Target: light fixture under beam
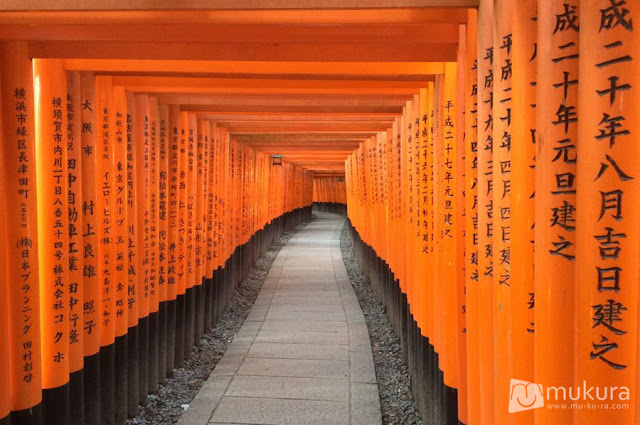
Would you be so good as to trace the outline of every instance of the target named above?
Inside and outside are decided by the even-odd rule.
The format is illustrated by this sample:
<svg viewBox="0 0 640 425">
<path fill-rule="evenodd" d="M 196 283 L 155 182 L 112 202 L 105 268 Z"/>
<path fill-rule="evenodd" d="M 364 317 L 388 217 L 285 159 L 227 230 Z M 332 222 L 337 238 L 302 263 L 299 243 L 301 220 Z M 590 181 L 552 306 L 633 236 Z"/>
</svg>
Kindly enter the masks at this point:
<svg viewBox="0 0 640 425">
<path fill-rule="evenodd" d="M 273 154 L 272 156 L 271 154 L 272 162 L 272 166 L 282 166 L 282 160 L 283 156 L 278 154 Z"/>
</svg>

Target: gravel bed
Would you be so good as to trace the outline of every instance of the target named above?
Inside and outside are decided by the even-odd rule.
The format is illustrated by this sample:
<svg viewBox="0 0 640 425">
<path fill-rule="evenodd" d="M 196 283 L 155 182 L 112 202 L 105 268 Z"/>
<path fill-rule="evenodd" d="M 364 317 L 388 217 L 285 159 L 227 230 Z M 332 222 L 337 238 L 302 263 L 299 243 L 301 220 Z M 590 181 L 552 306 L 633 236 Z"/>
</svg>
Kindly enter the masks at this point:
<svg viewBox="0 0 640 425">
<path fill-rule="evenodd" d="M 185 361 L 183 367 L 174 370 L 173 377 L 167 380 L 165 384 L 160 385 L 157 392 L 149 396 L 146 406 L 140 408 L 137 416 L 127 421 L 127 425 L 166 425 L 175 424 L 208 378 L 210 374 L 229 346 L 233 338 L 243 324 L 251 309 L 260 291 L 268 273 L 279 252 L 294 234 L 307 224 L 303 223 L 297 227 L 294 232 L 285 234 L 279 241 L 273 244 L 251 269 L 247 277 L 237 286 L 231 302 L 227 306 L 219 323 L 208 333 L 204 335 L 200 346 L 195 347 L 189 359 Z"/>
<path fill-rule="evenodd" d="M 348 230 L 346 224 L 341 235 L 341 247 L 343 259 L 351 282 L 365 317 L 372 345 L 377 380 L 380 396 L 383 424 L 388 425 L 423 425 L 422 419 L 416 408 L 410 389 L 410 379 L 408 369 L 402 360 L 400 343 L 393 330 L 391 323 L 380 302 L 373 290 L 367 277 L 363 275 L 355 257 L 348 235 Z"/>
</svg>

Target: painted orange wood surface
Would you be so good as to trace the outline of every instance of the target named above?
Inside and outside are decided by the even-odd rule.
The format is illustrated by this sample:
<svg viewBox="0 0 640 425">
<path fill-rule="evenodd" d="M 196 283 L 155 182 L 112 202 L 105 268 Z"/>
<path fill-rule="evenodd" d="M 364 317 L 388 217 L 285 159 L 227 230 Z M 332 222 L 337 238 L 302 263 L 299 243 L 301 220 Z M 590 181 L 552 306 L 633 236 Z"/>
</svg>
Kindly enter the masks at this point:
<svg viewBox="0 0 640 425">
<path fill-rule="evenodd" d="M 67 110 L 66 106 L 67 90 L 67 79 L 61 60 L 36 60 L 34 66 L 35 97 L 34 95 L 35 117 L 36 155 L 37 167 L 36 176 L 39 180 L 37 187 L 38 215 L 38 244 L 40 251 L 38 256 L 40 297 L 40 314 L 42 353 L 42 388 L 54 388 L 65 384 L 69 378 L 69 362 L 70 358 L 69 339 L 69 235 L 67 155 Z"/>
<path fill-rule="evenodd" d="M 349 222 L 396 280 L 385 291 L 406 297 L 407 323 L 393 323 L 400 338 L 421 336 L 427 366 L 408 355 L 410 374 L 415 379 L 428 368 L 429 383 L 412 382 L 415 398 L 427 397 L 425 422 L 440 422 L 450 407 L 457 417 L 445 419 L 471 425 L 638 424 L 638 267 L 639 257 L 638 118 L 638 4 L 629 0 L 517 0 L 369 2 L 303 2 L 296 6 L 252 1 L 228 11 L 228 2 L 213 2 L 218 8 L 166 10 L 162 1 L 154 10 L 88 10 L 52 10 L 80 2 L 48 4 L 37 1 L 9 2 L 0 13 L 0 169 L 0 421 L 13 412 L 41 407 L 43 389 L 63 388 L 87 361 L 178 297 L 197 290 L 261 229 L 285 213 L 316 203 L 346 204 Z M 630 399 L 601 401 L 607 408 L 556 408 L 547 391 L 544 407 L 514 413 L 513 379 L 540 384 L 542 388 L 590 386 L 628 388 Z M 191 332 L 196 336 L 208 326 L 198 323 Z"/>
</svg>

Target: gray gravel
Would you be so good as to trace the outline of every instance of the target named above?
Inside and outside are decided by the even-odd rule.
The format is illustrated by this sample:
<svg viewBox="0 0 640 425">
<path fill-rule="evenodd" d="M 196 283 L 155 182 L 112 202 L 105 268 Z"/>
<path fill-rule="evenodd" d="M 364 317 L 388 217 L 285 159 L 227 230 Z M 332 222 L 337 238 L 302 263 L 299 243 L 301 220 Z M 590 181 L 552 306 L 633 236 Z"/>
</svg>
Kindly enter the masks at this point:
<svg viewBox="0 0 640 425">
<path fill-rule="evenodd" d="M 343 259 L 350 279 L 365 317 L 372 345 L 377 381 L 379 389 L 383 422 L 386 425 L 422 425 L 422 421 L 411 394 L 409 373 L 407 367 L 402 360 L 400 343 L 394 332 L 389 319 L 373 290 L 367 277 L 363 275 L 355 257 L 349 238 L 346 224 L 341 235 L 341 247 Z"/>
<path fill-rule="evenodd" d="M 175 370 L 172 378 L 167 380 L 165 384 L 161 385 L 155 394 L 149 395 L 147 405 L 140 408 L 137 416 L 127 421 L 127 425 L 167 425 L 176 423 L 191 401 L 195 397 L 215 366 L 222 357 L 235 335 L 242 326 L 252 307 L 259 293 L 273 262 L 282 248 L 295 233 L 306 225 L 306 223 L 297 227 L 294 232 L 286 234 L 277 242 L 273 244 L 251 269 L 248 275 L 237 287 L 232 300 L 226 308 L 220 321 L 211 332 L 204 335 L 200 346 L 195 347 L 189 359 L 184 362 L 184 367 Z"/>
</svg>

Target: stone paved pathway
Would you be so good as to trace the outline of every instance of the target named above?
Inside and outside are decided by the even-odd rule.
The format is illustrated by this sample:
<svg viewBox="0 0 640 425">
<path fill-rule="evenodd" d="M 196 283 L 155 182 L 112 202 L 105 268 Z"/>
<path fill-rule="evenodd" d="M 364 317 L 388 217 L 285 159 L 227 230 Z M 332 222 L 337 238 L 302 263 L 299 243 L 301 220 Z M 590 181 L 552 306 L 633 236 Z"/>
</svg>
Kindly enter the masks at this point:
<svg viewBox="0 0 640 425">
<path fill-rule="evenodd" d="M 232 424 L 322 424 L 381 425 L 379 397 L 369 336 L 363 315 L 345 269 L 340 248 L 340 235 L 344 222 L 342 217 L 334 214 L 315 212 L 318 218 L 297 234 L 280 252 L 245 323 L 203 387 L 179 421 L 179 425 Z"/>
</svg>

